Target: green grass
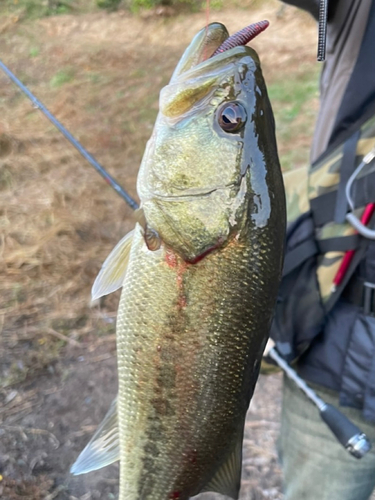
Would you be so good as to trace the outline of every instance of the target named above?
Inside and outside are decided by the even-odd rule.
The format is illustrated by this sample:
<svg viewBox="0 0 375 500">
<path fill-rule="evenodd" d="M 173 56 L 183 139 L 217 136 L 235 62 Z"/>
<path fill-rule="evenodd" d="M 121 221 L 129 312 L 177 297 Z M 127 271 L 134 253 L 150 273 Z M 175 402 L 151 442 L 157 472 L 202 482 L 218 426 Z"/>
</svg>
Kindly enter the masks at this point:
<svg viewBox="0 0 375 500">
<path fill-rule="evenodd" d="M 87 12 L 97 9 L 105 9 L 109 11 L 113 11 L 119 8 L 124 8 L 136 13 L 142 9 L 150 9 L 160 5 L 172 5 L 193 12 L 205 7 L 206 0 L 0 0 L 0 15 L 5 14 L 19 16 L 24 19 L 35 19 L 52 15 L 74 13 L 72 14 Z M 211 0 L 213 9 L 221 8 L 223 5 L 223 0 Z"/>
<path fill-rule="evenodd" d="M 58 10 L 57 8 L 51 8 L 48 3 L 40 0 L 2 0 L 0 3 L 0 13 L 5 13 L 19 15 L 21 14 L 23 18 L 24 17 L 30 19 L 35 19 L 46 16 L 52 14 L 56 14 Z"/>
<path fill-rule="evenodd" d="M 96 0 L 96 3 L 99 8 L 101 8 L 111 10 L 116 10 L 118 7 L 121 1 L 122 0 Z"/>
<path fill-rule="evenodd" d="M 81 12 L 92 10 L 93 4 L 93 0 L 0 0 L 0 15 L 5 14 L 19 16 L 25 19 L 35 19 L 51 15 L 63 14 Z"/>
<path fill-rule="evenodd" d="M 268 92 L 274 112 L 276 122 L 277 136 L 280 153 L 280 161 L 284 170 L 288 170 L 300 165 L 308 161 L 308 149 L 300 147 L 301 137 L 304 136 L 312 137 L 315 120 L 316 110 L 312 104 L 316 101 L 318 94 L 318 80 L 321 69 L 317 66 L 313 71 L 301 71 L 289 78 L 281 78 L 268 85 Z"/>
<path fill-rule="evenodd" d="M 91 84 L 99 84 L 103 82 L 104 78 L 104 77 L 101 73 L 91 72 L 87 75 Z"/>
<path fill-rule="evenodd" d="M 271 102 L 278 104 L 279 110 L 279 116 L 283 122 L 288 123 L 292 122 L 301 112 L 303 107 L 309 100 L 317 95 L 318 89 L 318 80 L 319 70 L 312 72 L 306 72 L 295 76 L 291 79 L 283 79 L 268 86 L 268 91 Z"/>
<path fill-rule="evenodd" d="M 72 81 L 74 78 L 74 70 L 70 68 L 66 68 L 66 69 L 59 70 L 51 79 L 50 81 L 50 85 L 52 88 L 56 88 L 60 87 L 65 84 Z"/>
<path fill-rule="evenodd" d="M 40 49 L 37 47 L 31 47 L 29 51 L 30 58 L 31 57 L 37 57 L 40 53 Z"/>
</svg>

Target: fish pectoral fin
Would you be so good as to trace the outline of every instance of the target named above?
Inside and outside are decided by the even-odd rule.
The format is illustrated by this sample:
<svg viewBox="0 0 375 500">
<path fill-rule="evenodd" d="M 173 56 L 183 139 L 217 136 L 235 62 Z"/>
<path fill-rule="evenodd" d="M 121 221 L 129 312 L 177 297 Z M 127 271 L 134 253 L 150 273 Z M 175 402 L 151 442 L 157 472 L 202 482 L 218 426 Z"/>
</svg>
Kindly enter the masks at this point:
<svg viewBox="0 0 375 500">
<path fill-rule="evenodd" d="M 216 472 L 212 479 L 209 482 L 202 490 L 201 492 L 216 492 L 229 497 L 235 500 L 237 500 L 239 496 L 240 485 L 241 481 L 242 455 L 242 448 L 243 434 L 241 433 L 234 449 Z"/>
<path fill-rule="evenodd" d="M 113 292 L 120 288 L 123 284 L 129 259 L 130 249 L 131 247 L 134 230 L 132 230 L 123 238 L 120 241 L 111 252 L 105 261 L 92 287 L 92 301 Z"/>
<path fill-rule="evenodd" d="M 147 226 L 147 222 L 145 216 L 144 211 L 142 207 L 140 207 L 133 212 L 133 216 L 136 222 L 141 226 L 143 230 L 145 230 Z"/>
<path fill-rule="evenodd" d="M 81 453 L 69 471 L 75 475 L 79 475 L 102 468 L 119 460 L 119 438 L 118 427 L 117 404 L 117 397 L 112 403 L 105 417 L 92 438 Z"/>
</svg>

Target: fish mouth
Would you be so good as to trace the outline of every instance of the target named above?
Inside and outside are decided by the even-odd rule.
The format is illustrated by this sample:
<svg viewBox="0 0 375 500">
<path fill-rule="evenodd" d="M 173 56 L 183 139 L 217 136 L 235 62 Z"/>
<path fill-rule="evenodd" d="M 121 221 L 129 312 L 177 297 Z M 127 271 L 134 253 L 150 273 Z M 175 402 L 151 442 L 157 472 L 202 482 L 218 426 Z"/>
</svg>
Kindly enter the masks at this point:
<svg viewBox="0 0 375 500">
<path fill-rule="evenodd" d="M 143 196 L 143 199 L 149 201 L 153 200 L 174 201 L 187 201 L 190 199 L 205 198 L 211 195 L 216 192 L 233 191 L 237 192 L 240 188 L 242 180 L 245 175 L 241 175 L 239 180 L 226 185 L 220 186 L 215 186 L 204 188 L 191 188 L 181 193 L 176 194 L 172 194 L 162 193 L 155 191 L 148 191 L 147 198 Z"/>
<path fill-rule="evenodd" d="M 172 76 L 171 83 L 175 80 L 182 74 L 197 66 L 201 63 L 209 59 L 217 57 L 231 49 L 245 45 L 257 36 L 269 26 L 269 21 L 265 20 L 247 26 L 241 30 L 230 36 L 226 27 L 220 23 L 211 23 L 201 30 L 195 37 L 183 55 Z"/>
<path fill-rule="evenodd" d="M 228 190 L 234 187 L 234 185 L 232 186 L 220 187 L 205 191 L 200 191 L 192 192 L 184 194 L 176 195 L 166 195 L 154 194 L 151 199 L 176 202 L 177 201 L 189 201 L 189 199 L 205 198 L 211 195 L 216 192 Z"/>
</svg>

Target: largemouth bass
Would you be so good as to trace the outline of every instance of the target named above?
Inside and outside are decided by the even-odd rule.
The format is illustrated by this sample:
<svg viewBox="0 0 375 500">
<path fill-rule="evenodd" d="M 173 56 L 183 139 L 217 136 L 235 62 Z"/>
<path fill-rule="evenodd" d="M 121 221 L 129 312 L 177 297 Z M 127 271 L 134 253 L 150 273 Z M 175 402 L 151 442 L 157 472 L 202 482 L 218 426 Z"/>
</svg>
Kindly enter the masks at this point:
<svg viewBox="0 0 375 500">
<path fill-rule="evenodd" d="M 93 296 L 98 297 L 123 286 L 117 321 L 117 338 L 119 393 L 103 423 L 72 469 L 77 474 L 98 468 L 120 458 L 120 500 L 184 500 L 203 491 L 216 491 L 237 499 L 240 485 L 242 444 L 245 417 L 259 372 L 260 361 L 267 338 L 282 267 L 285 220 L 285 201 L 274 131 L 274 121 L 257 54 L 249 47 L 239 46 L 210 57 L 229 36 L 224 25 L 213 23 L 198 33 L 184 54 L 169 83 L 161 92 L 159 114 L 141 164 L 137 186 L 141 204 L 141 214 L 134 230 L 121 241 L 107 259 L 93 287 Z"/>
</svg>

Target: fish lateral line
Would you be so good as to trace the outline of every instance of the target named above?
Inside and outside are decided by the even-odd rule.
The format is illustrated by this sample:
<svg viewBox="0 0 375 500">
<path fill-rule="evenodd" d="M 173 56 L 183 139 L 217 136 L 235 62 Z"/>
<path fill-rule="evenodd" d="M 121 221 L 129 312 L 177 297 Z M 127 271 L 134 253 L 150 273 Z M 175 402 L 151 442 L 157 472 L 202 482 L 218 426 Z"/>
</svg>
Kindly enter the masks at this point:
<svg viewBox="0 0 375 500">
<path fill-rule="evenodd" d="M 188 263 L 184 260 L 179 261 L 177 254 L 170 249 L 166 249 L 165 261 L 170 269 L 176 269 L 177 274 L 176 275 L 176 283 L 178 291 L 178 295 L 177 302 L 178 309 L 182 309 L 186 308 L 187 304 L 187 298 L 184 291 L 183 275 L 188 267 Z"/>
</svg>

